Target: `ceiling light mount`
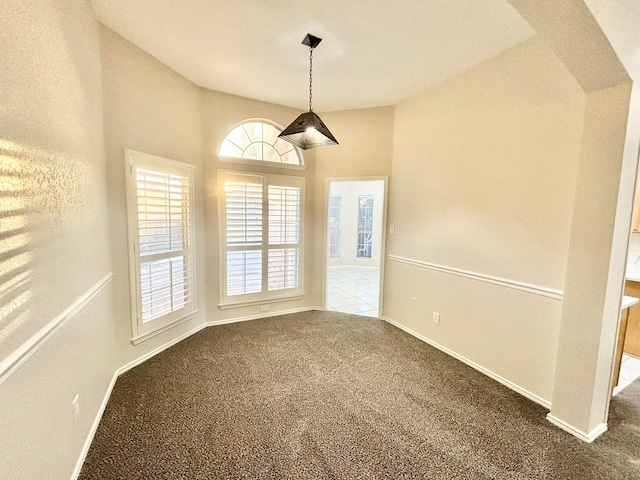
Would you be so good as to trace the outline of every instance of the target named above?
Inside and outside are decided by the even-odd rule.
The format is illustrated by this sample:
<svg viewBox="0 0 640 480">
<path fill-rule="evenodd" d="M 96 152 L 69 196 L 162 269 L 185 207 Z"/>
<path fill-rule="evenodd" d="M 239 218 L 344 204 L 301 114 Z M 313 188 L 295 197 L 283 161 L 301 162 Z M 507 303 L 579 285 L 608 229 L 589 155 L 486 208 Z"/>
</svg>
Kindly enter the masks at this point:
<svg viewBox="0 0 640 480">
<path fill-rule="evenodd" d="M 318 45 L 322 40 L 321 38 L 314 36 L 310 34 L 307 34 L 301 43 L 309 47 L 312 49 L 316 48 Z"/>
<path fill-rule="evenodd" d="M 301 43 L 309 47 L 309 111 L 302 114 L 287 127 L 282 132 L 279 137 L 304 150 L 314 148 L 338 145 L 337 141 L 326 126 L 319 116 L 312 111 L 312 85 L 313 49 L 323 40 L 308 33 Z"/>
</svg>

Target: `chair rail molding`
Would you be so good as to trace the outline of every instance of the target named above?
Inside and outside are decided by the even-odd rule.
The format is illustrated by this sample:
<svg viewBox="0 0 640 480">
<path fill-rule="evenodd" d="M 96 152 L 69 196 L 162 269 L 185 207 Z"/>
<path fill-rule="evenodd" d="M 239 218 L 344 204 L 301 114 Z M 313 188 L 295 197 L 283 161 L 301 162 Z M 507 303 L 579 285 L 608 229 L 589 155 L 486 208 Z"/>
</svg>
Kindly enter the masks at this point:
<svg viewBox="0 0 640 480">
<path fill-rule="evenodd" d="M 114 273 L 110 272 L 78 298 L 62 312 L 21 345 L 8 356 L 0 361 L 0 385 L 8 378 L 56 333 L 59 329 L 79 312 L 111 281 Z"/>
<path fill-rule="evenodd" d="M 557 300 L 563 300 L 564 291 L 560 290 L 519 281 L 485 274 L 456 268 L 390 254 L 386 257 L 390 261 L 406 264 L 422 268 L 454 275 L 500 286 L 521 291 Z"/>
</svg>

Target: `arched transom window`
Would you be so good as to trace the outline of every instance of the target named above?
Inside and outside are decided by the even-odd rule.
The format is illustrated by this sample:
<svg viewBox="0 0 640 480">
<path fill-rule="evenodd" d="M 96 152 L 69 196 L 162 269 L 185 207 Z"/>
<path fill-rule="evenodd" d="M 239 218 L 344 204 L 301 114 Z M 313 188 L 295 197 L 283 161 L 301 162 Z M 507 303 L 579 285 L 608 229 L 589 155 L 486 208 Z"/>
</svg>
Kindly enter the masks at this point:
<svg viewBox="0 0 640 480">
<path fill-rule="evenodd" d="M 248 120 L 233 128 L 225 138 L 219 150 L 219 156 L 292 165 L 303 165 L 302 158 L 297 149 L 290 143 L 277 137 L 282 131 L 273 124 L 258 120 Z"/>
</svg>

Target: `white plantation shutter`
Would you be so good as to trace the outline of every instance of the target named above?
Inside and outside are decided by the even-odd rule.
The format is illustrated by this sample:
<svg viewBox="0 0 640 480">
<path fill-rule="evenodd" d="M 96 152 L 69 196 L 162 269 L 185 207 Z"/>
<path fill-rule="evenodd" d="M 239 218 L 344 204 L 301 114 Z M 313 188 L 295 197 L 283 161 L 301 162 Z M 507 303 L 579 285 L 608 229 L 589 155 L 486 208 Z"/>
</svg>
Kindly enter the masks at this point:
<svg viewBox="0 0 640 480">
<path fill-rule="evenodd" d="M 224 184 L 225 200 L 225 223 L 226 269 L 226 288 L 228 296 L 256 293 L 262 292 L 262 255 L 263 233 L 263 186 L 261 177 L 245 175 L 230 175 L 225 178 Z"/>
<path fill-rule="evenodd" d="M 269 249 L 268 258 L 268 288 L 270 291 L 287 289 L 298 287 L 299 281 L 299 248 L 287 248 L 285 249 Z"/>
<path fill-rule="evenodd" d="M 189 267 L 184 257 L 173 257 L 171 258 L 141 263 L 140 267 L 141 299 L 141 321 L 145 323 L 184 307 L 190 300 Z"/>
<path fill-rule="evenodd" d="M 221 224 L 225 229 L 221 233 L 222 289 L 221 296 L 223 304 L 248 302 L 290 295 L 300 295 L 303 289 L 300 281 L 301 261 L 301 220 L 303 179 L 295 177 L 271 176 L 225 172 L 220 172 L 224 194 L 221 198 Z"/>
<path fill-rule="evenodd" d="M 262 245 L 262 194 L 262 183 L 252 183 L 256 180 L 250 176 L 245 179 L 230 179 L 225 182 L 226 220 L 226 237 L 228 246 L 257 245 Z"/>
<path fill-rule="evenodd" d="M 268 264 L 268 290 L 272 291 L 298 287 L 300 223 L 300 198 L 301 192 L 300 187 L 269 185 L 268 189 L 269 213 L 269 241 Z M 286 244 L 290 248 L 283 248 Z"/>
<path fill-rule="evenodd" d="M 227 252 L 227 295 L 231 296 L 245 294 L 258 293 L 262 291 L 262 251 L 237 251 Z"/>
<path fill-rule="evenodd" d="M 130 219 L 133 248 L 132 262 L 133 267 L 132 281 L 135 285 L 135 337 L 151 332 L 194 312 L 193 290 L 194 286 L 192 243 L 193 238 L 192 219 L 193 195 L 193 167 L 187 164 L 128 150 L 127 157 L 130 171 L 129 190 Z"/>
<path fill-rule="evenodd" d="M 286 244 L 299 244 L 300 222 L 300 188 L 274 185 L 269 185 L 268 189 L 269 195 L 269 245 Z"/>
</svg>

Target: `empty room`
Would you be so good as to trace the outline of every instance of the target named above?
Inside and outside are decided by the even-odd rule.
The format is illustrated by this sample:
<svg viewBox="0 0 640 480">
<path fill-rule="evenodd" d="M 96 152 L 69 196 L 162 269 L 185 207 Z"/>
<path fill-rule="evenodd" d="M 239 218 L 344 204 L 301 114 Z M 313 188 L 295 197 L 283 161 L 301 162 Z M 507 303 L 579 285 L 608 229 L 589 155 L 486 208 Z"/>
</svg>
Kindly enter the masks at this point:
<svg viewBox="0 0 640 480">
<path fill-rule="evenodd" d="M 640 200 L 635 202 L 640 138 L 640 5 L 632 0 L 442 0 L 287 2 L 280 0 L 2 0 L 0 16 L 0 478 L 7 479 L 397 479 L 401 478 L 536 479 L 640 478 L 640 276 L 635 273 L 640 252 Z"/>
</svg>

